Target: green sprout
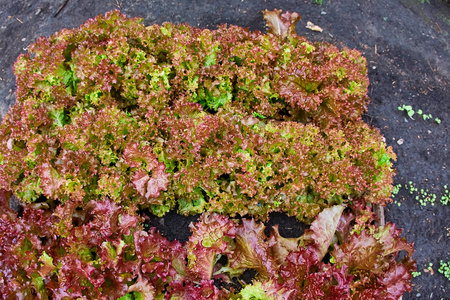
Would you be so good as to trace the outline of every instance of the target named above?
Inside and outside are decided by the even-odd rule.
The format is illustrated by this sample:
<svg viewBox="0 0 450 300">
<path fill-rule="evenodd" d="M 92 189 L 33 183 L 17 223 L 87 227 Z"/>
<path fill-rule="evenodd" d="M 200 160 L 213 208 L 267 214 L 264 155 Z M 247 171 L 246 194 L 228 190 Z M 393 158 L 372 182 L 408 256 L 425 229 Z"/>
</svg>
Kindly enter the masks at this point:
<svg viewBox="0 0 450 300">
<path fill-rule="evenodd" d="M 421 115 L 424 121 L 429 120 L 433 118 L 434 117 L 430 114 L 426 114 L 420 109 L 419 109 L 416 111 L 415 112 L 411 105 L 407 105 L 403 104 L 403 105 L 398 107 L 398 110 L 402 111 L 406 111 L 407 115 L 412 119 L 414 120 L 413 116 L 416 112 L 420 117 Z M 441 121 L 439 118 L 435 118 L 434 120 L 438 125 L 442 122 Z"/>
<path fill-rule="evenodd" d="M 426 206 L 430 204 L 434 206 L 438 196 L 430 191 L 429 189 L 417 188 L 415 184 L 411 180 L 406 184 L 402 185 L 398 184 L 393 187 L 392 194 L 392 198 L 394 199 L 393 203 L 401 207 L 401 203 L 395 200 L 396 196 L 403 187 L 410 195 L 414 195 L 414 199 L 419 202 L 421 206 Z M 443 188 L 444 191 L 440 197 L 440 203 L 443 205 L 448 205 L 450 202 L 450 190 L 447 185 L 444 185 Z"/>
<path fill-rule="evenodd" d="M 414 278 L 420 276 L 421 274 L 421 272 L 419 271 L 416 272 L 415 270 L 413 273 L 412 271 L 412 275 Z"/>
<path fill-rule="evenodd" d="M 420 206 L 425 206 L 430 203 L 433 207 L 436 200 L 436 195 L 429 192 L 429 190 L 425 189 L 421 189 L 418 195 L 416 195 L 415 199 L 422 205 Z"/>
<path fill-rule="evenodd" d="M 400 189 L 403 186 L 400 184 L 398 184 L 394 186 L 392 192 L 392 197 L 395 198 L 395 196 L 399 193 Z M 398 205 L 400 208 L 401 204 L 402 203 L 395 201 L 397 200 L 394 200 L 394 204 Z"/>
<path fill-rule="evenodd" d="M 422 110 L 420 108 L 417 112 L 417 114 L 422 116 L 424 120 L 427 120 L 432 118 L 432 115 L 430 114 L 424 114 Z"/>
<path fill-rule="evenodd" d="M 442 196 L 441 197 L 440 201 L 442 205 L 447 205 L 450 201 L 450 193 L 448 189 L 448 186 L 446 185 L 444 185 L 444 188 L 445 190 Z"/>
<path fill-rule="evenodd" d="M 406 111 L 408 115 L 411 119 L 415 119 L 412 117 L 415 113 L 415 112 L 412 108 L 412 106 L 408 105 L 403 105 L 400 107 L 398 107 L 398 110 L 402 111 Z"/>
<path fill-rule="evenodd" d="M 450 279 L 450 261 L 446 262 L 443 262 L 441 259 L 439 270 L 438 268 L 439 273 L 443 274 L 449 281 Z"/>
<path fill-rule="evenodd" d="M 398 194 L 400 189 L 402 186 L 401 184 L 398 184 L 393 187 L 392 195 L 393 197 Z"/>
<path fill-rule="evenodd" d="M 433 207 L 436 200 L 436 195 L 432 193 L 427 189 L 420 189 L 420 192 L 419 190 L 412 181 L 409 181 L 405 186 L 405 188 L 411 195 L 416 194 L 415 196 L 415 200 L 419 202 L 421 206 L 426 206 L 430 203 Z"/>
</svg>

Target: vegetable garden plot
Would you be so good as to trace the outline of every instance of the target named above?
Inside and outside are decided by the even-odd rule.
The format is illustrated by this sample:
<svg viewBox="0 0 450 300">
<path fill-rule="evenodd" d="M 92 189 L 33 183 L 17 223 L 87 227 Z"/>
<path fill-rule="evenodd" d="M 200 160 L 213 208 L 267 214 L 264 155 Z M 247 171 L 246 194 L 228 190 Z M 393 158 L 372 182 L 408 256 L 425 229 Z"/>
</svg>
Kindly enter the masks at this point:
<svg viewBox="0 0 450 300">
<path fill-rule="evenodd" d="M 383 204 L 391 197 L 394 153 L 383 143 L 380 133 L 360 120 L 366 108 L 368 80 L 365 59 L 356 51 L 321 43 L 313 44 L 295 34 L 296 13 L 265 12 L 269 33 L 252 32 L 235 26 L 223 26 L 213 32 L 184 25 L 163 24 L 144 27 L 139 19 L 130 19 L 114 11 L 88 21 L 78 29 L 61 31 L 30 46 L 30 54 L 20 56 L 15 65 L 17 80 L 17 103 L 5 117 L 0 129 L 1 157 L 0 186 L 29 204 L 21 218 L 7 208 L 8 192 L 4 191 L 1 253 L 7 257 L 1 269 L 9 280 L 2 283 L 7 295 L 38 295 L 42 298 L 79 297 L 111 299 L 121 297 L 182 299 L 188 297 L 236 299 L 341 299 L 374 296 L 393 300 L 410 288 L 409 282 L 415 266 L 411 260 L 412 246 L 399 238 L 399 232 L 392 223 L 379 227 L 372 224 L 376 217 L 366 206 L 371 203 Z M 144 208 L 161 217 L 175 207 L 182 214 L 205 213 L 192 228 L 193 233 L 188 243 L 169 242 L 153 230 L 144 231 L 136 210 Z M 272 211 L 285 212 L 311 225 L 311 229 L 298 239 L 283 239 L 275 229 L 270 237 L 263 236 L 264 226 L 254 220 L 235 221 L 226 216 L 250 216 L 264 221 Z M 256 270 L 255 280 L 242 286 L 232 281 L 248 269 Z M 395 261 L 401 249 L 409 254 L 401 261 Z"/>
</svg>

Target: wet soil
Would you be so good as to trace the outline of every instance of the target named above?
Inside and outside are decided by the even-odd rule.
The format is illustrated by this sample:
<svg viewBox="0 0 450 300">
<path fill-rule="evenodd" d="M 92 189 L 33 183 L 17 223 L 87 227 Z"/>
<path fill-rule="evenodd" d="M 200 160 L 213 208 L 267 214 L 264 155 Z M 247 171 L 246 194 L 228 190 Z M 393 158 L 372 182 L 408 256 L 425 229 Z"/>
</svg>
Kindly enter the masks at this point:
<svg viewBox="0 0 450 300">
<path fill-rule="evenodd" d="M 4 116 L 8 109 L 15 101 L 15 79 L 12 72 L 13 63 L 18 55 L 39 36 L 47 36 L 64 28 L 78 27 L 87 19 L 116 8 L 131 17 L 142 17 L 146 25 L 165 22 L 186 23 L 203 28 L 215 29 L 218 24 L 227 23 L 264 31 L 264 22 L 261 11 L 274 8 L 299 12 L 303 18 L 297 25 L 297 33 L 315 41 L 326 41 L 341 47 L 354 48 L 362 52 L 367 59 L 371 84 L 369 90 L 371 101 L 368 112 L 364 117 L 365 121 L 379 128 L 397 154 L 395 183 L 404 186 L 411 181 L 418 190 L 423 189 L 437 196 L 436 204 L 423 207 L 407 189 L 401 188 L 393 203 L 385 208 L 386 220 L 396 223 L 398 227 L 404 228 L 404 236 L 416 246 L 415 258 L 421 275 L 414 278 L 412 293 L 403 295 L 403 299 L 450 299 L 450 282 L 438 270 L 440 260 L 450 261 L 450 238 L 449 205 L 443 205 L 438 201 L 445 190 L 443 186 L 450 183 L 449 129 L 450 125 L 450 4 L 439 0 L 368 0 L 364 1 L 344 0 L 324 0 L 322 5 L 300 0 L 236 0 L 224 1 L 202 0 L 195 1 L 183 0 L 151 0 L 147 1 L 129 0 L 34 0 L 0 1 L 0 117 Z M 154 218 L 150 221 L 171 239 L 187 240 L 189 233 L 188 225 L 195 217 L 185 218 L 171 214 L 162 219 Z M 279 222 L 281 234 L 285 236 L 299 236 L 304 228 L 292 218 L 273 214 L 269 226 Z M 434 117 L 426 121 L 416 113 L 412 119 L 396 108 L 403 105 L 411 105 L 416 112 L 419 108 L 426 114 L 430 114 Z M 308 20 L 323 28 L 323 32 L 314 32 L 304 28 Z M 429 263 L 433 264 L 432 271 L 428 270 Z M 437 117 L 441 120 L 440 124 L 433 120 Z"/>
</svg>

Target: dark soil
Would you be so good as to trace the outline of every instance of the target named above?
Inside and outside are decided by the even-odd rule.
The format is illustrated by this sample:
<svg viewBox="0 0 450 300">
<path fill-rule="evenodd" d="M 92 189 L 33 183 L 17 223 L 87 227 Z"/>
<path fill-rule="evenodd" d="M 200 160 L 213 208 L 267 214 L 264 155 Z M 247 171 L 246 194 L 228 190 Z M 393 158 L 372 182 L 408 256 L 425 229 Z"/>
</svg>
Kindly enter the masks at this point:
<svg viewBox="0 0 450 300">
<path fill-rule="evenodd" d="M 47 36 L 64 28 L 78 27 L 87 19 L 116 8 L 131 17 L 142 17 L 146 25 L 165 22 L 182 23 L 186 22 L 194 26 L 213 29 L 219 24 L 227 23 L 264 31 L 264 23 L 261 10 L 277 8 L 301 13 L 303 19 L 298 23 L 297 33 L 315 41 L 328 41 L 340 47 L 354 48 L 362 52 L 367 59 L 371 84 L 368 92 L 372 100 L 365 120 L 380 129 L 397 154 L 395 184 L 405 184 L 412 181 L 418 189 L 426 189 L 438 196 L 435 205 L 421 206 L 414 196 L 402 188 L 394 201 L 402 204 L 392 203 L 385 208 L 386 220 L 394 222 L 404 230 L 404 236 L 416 245 L 415 256 L 421 275 L 413 279 L 412 293 L 404 295 L 402 299 L 450 299 L 450 282 L 438 270 L 440 260 L 450 261 L 450 237 L 449 206 L 442 205 L 439 200 L 444 190 L 443 185 L 450 184 L 449 130 L 450 126 L 450 51 L 449 47 L 450 17 L 450 4 L 436 0 L 396 0 L 369 0 L 363 1 L 345 0 L 333 1 L 323 0 L 323 5 L 316 5 L 315 1 L 287 0 L 232 0 L 226 1 L 200 0 L 196 1 L 182 0 L 165 1 L 159 0 L 99 0 L 95 1 L 79 0 L 0 0 L 0 117 L 4 116 L 9 108 L 15 101 L 15 79 L 11 69 L 16 57 L 39 36 Z M 148 220 L 171 239 L 187 240 L 189 233 L 188 225 L 196 217 L 186 218 L 170 214 L 163 219 L 153 218 Z M 285 236 L 299 236 L 305 228 L 294 219 L 277 214 L 271 216 L 269 226 L 280 222 L 280 233 Z M 404 103 L 442 120 L 440 126 L 432 120 L 424 120 L 416 114 L 413 120 L 396 108 Z M 304 27 L 308 20 L 323 28 L 323 33 L 310 31 Z M 424 272 L 429 263 L 433 264 L 432 271 Z"/>
</svg>

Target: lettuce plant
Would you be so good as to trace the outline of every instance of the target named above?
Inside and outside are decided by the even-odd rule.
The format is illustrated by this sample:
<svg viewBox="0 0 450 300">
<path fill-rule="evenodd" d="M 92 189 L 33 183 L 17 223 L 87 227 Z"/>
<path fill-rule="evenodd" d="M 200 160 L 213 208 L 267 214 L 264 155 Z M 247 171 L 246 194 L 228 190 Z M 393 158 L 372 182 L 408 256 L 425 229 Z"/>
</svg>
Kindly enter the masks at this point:
<svg viewBox="0 0 450 300">
<path fill-rule="evenodd" d="M 14 66 L 17 82 L 17 101 L 0 125 L 0 164 L 0 187 L 13 192 L 23 201 L 29 203 L 50 199 L 65 203 L 87 203 L 93 200 L 101 201 L 106 196 L 133 211 L 137 206 L 146 207 L 159 216 L 176 207 L 182 215 L 207 211 L 232 215 L 249 215 L 264 219 L 273 211 L 281 211 L 309 222 L 323 209 L 362 197 L 368 202 L 384 204 L 389 199 L 392 186 L 392 149 L 385 145 L 379 132 L 362 122 L 361 115 L 366 109 L 368 80 L 365 59 L 356 50 L 340 49 L 326 43 L 311 43 L 295 33 L 295 24 L 301 18 L 295 13 L 284 13 L 276 10 L 263 12 L 269 28 L 268 35 L 234 26 L 221 26 L 216 30 L 202 30 L 186 25 L 163 24 L 145 27 L 140 19 L 129 19 L 116 10 L 89 20 L 79 28 L 61 31 L 47 38 L 42 37 L 29 47 L 29 53 L 20 56 Z"/>
</svg>

